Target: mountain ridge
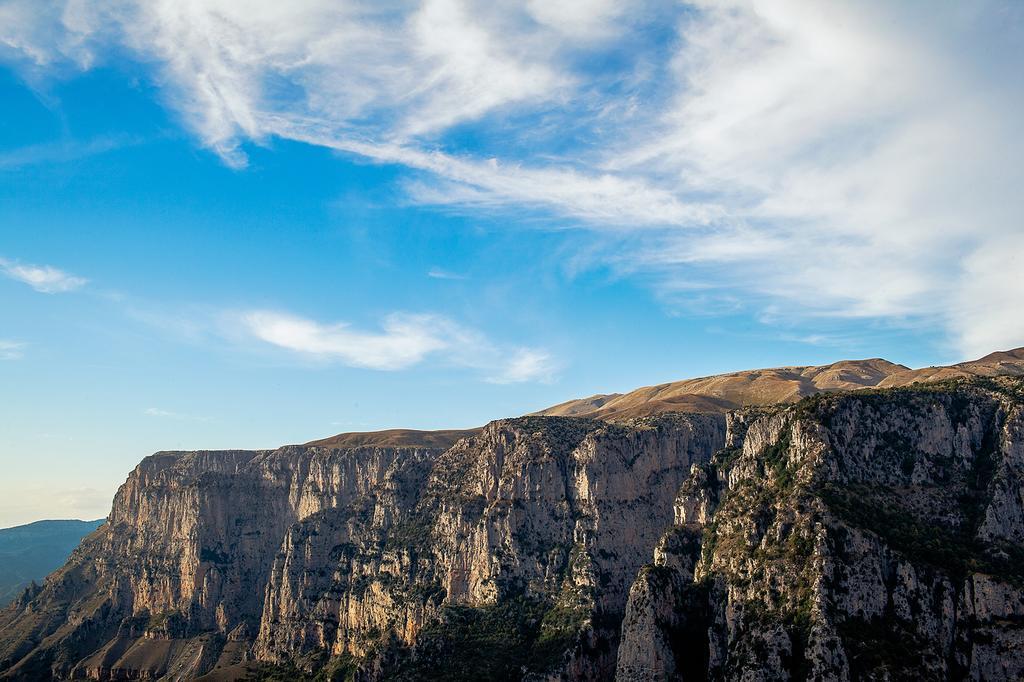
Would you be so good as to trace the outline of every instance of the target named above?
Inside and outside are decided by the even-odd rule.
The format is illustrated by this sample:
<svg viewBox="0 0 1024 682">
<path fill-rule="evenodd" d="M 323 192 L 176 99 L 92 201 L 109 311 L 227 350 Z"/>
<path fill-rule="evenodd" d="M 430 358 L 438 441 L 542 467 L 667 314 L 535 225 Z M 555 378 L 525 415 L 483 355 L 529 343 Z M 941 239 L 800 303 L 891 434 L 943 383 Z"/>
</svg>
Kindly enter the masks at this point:
<svg viewBox="0 0 1024 682">
<path fill-rule="evenodd" d="M 595 681 L 809 679 L 1021 679 L 1024 671 L 1024 452 L 1024 350 L 1018 349 L 943 368 L 912 370 L 879 359 L 737 373 L 637 389 L 627 406 L 602 395 L 578 411 L 609 409 L 595 416 L 525 416 L 496 420 L 477 430 L 430 432 L 407 430 L 351 434 L 268 450 L 158 452 L 142 460 L 118 491 L 106 523 L 84 540 L 64 566 L 0 611 L 0 680 L 122 679 L 453 680 L 465 679 Z M 784 400 L 732 409 L 665 410 L 740 399 L 767 400 L 781 394 Z M 794 389 L 814 392 L 795 400 Z"/>
<path fill-rule="evenodd" d="M 997 351 L 978 359 L 949 365 L 914 369 L 880 358 L 857 360 L 843 360 L 821 366 L 791 366 L 745 370 L 682 380 L 638 388 L 625 393 L 602 394 L 571 400 L 531 413 L 538 416 L 572 416 L 607 419 L 620 419 L 673 411 L 702 412 L 724 412 L 750 406 L 793 402 L 816 393 L 869 388 L 888 388 L 908 385 L 918 382 L 977 376 L 1024 376 L 1024 347 L 1005 351 Z"/>
<path fill-rule="evenodd" d="M 623 393 L 608 393 L 573 399 L 532 412 L 526 416 L 562 416 L 616 420 L 675 412 L 697 413 L 712 412 L 723 413 L 743 407 L 791 402 L 820 392 L 895 387 L 923 381 L 938 381 L 949 378 L 979 376 L 1024 376 L 1024 347 L 1004 351 L 996 351 L 977 359 L 944 366 L 932 366 L 915 369 L 881 358 L 838 361 L 824 365 L 799 365 L 743 370 L 680 380 L 642 387 Z M 461 438 L 478 433 L 481 427 L 465 429 L 416 430 L 399 428 L 365 432 L 345 432 L 306 442 L 304 446 L 333 447 L 449 447 Z"/>
</svg>

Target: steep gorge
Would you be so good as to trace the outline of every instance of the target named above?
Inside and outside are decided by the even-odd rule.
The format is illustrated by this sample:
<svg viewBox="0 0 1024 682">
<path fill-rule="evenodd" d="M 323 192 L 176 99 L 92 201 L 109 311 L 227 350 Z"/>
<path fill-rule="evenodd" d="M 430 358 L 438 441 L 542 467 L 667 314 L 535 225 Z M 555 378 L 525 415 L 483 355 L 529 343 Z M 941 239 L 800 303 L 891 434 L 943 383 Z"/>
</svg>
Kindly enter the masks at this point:
<svg viewBox="0 0 1024 682">
<path fill-rule="evenodd" d="M 119 491 L 107 523 L 83 541 L 66 566 L 0 613 L 0 678 L 7 679 L 363 679 L 769 680 L 778 679 L 1020 679 L 1024 669 L 1024 379 L 1006 377 L 958 379 L 891 389 L 822 394 L 793 403 L 702 414 L 666 413 L 614 421 L 556 415 L 497 420 L 480 430 L 422 439 L 411 432 L 392 432 L 381 442 L 369 435 L 267 451 L 159 453 L 143 460 Z"/>
</svg>

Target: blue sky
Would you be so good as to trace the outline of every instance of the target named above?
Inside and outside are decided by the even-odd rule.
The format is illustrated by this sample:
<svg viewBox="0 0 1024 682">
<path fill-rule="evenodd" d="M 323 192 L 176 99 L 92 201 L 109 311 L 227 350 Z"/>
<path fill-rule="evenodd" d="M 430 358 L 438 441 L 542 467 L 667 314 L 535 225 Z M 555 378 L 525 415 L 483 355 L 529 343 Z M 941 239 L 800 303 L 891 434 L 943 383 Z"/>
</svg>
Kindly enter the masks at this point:
<svg viewBox="0 0 1024 682">
<path fill-rule="evenodd" d="M 468 427 L 583 395 L 738 369 L 879 356 L 914 366 L 952 362 L 1024 344 L 1021 194 L 1024 14 L 1019 4 L 721 2 L 692 4 L 583 2 L 274 3 L 123 1 L 105 3 L 0 1 L 0 235 L 0 527 L 46 517 L 102 517 L 115 488 L 141 457 L 158 449 L 269 447 L 357 429 Z"/>
</svg>

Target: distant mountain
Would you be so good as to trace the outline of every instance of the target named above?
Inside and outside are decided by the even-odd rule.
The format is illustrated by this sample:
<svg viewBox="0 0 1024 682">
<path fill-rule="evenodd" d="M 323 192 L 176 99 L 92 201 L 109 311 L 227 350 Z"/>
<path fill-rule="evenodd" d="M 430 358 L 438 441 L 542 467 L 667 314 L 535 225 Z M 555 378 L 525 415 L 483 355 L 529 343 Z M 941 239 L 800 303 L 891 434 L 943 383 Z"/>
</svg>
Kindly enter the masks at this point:
<svg viewBox="0 0 1024 682">
<path fill-rule="evenodd" d="M 33 581 L 40 582 L 50 573 L 63 565 L 82 538 L 100 526 L 105 519 L 91 521 L 71 520 L 46 520 L 0 530 L 0 607 L 5 606 Z"/>
<path fill-rule="evenodd" d="M 722 414 L 745 407 L 792 403 L 814 394 L 873 388 L 890 388 L 957 378 L 1008 376 L 1024 376 L 1024 347 L 1006 351 L 998 351 L 979 359 L 946 366 L 937 366 L 915 369 L 883 359 L 844 360 L 822 366 L 797 366 L 755 369 L 682 380 L 639 388 L 627 393 L 609 393 L 571 400 L 531 413 L 527 416 L 581 417 L 617 421 L 672 412 L 697 413 L 717 412 Z M 461 438 L 472 436 L 481 431 L 476 429 L 426 431 L 399 429 L 371 432 L 344 433 L 305 443 L 302 447 L 348 448 L 363 447 L 407 447 L 448 448 Z"/>
<path fill-rule="evenodd" d="M 393 429 L 381 431 L 345 433 L 307 443 L 307 447 L 313 446 L 335 448 L 374 447 L 417 447 L 448 448 L 461 438 L 476 434 L 481 429 L 425 431 L 406 429 Z"/>
<path fill-rule="evenodd" d="M 568 416 L 617 420 L 673 412 L 726 412 L 743 407 L 795 402 L 812 394 L 871 388 L 890 388 L 957 378 L 1005 376 L 1024 376 L 1024 347 L 1012 350 L 996 352 L 979 359 L 948 366 L 913 369 L 881 359 L 847 360 L 821 366 L 799 366 L 749 370 L 673 382 L 640 388 L 624 394 L 601 394 L 565 402 L 537 412 L 533 416 Z"/>
</svg>

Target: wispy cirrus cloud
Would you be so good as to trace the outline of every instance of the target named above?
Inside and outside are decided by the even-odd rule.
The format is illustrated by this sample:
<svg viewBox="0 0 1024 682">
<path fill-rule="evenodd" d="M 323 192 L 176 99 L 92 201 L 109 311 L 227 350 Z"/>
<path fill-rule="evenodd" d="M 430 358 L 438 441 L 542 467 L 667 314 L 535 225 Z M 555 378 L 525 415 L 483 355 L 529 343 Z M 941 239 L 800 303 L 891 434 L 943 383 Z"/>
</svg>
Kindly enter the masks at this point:
<svg viewBox="0 0 1024 682">
<path fill-rule="evenodd" d="M 641 177 L 606 171 L 599 167 L 582 169 L 566 164 L 528 165 L 518 160 L 506 161 L 420 148 L 407 143 L 369 143 L 346 135 L 327 121 L 307 119 L 295 121 L 274 114 L 263 119 L 266 129 L 275 135 L 367 158 L 382 163 L 397 164 L 430 174 L 433 183 L 414 182 L 407 184 L 410 196 L 419 203 L 440 206 L 462 206 L 493 210 L 517 206 L 552 211 L 587 226 L 608 230 L 665 228 L 671 226 L 684 229 L 707 226 L 725 217 L 721 207 L 713 203 L 664 188 Z"/>
<path fill-rule="evenodd" d="M 429 315 L 392 314 L 385 319 L 379 332 L 371 332 L 356 330 L 346 323 L 323 324 L 300 317 L 273 311 L 253 311 L 241 315 L 242 324 L 255 338 L 276 346 L 312 356 L 337 360 L 351 366 L 382 370 L 403 369 L 418 363 L 427 355 L 448 347 L 452 338 L 460 336 L 462 332 L 442 318 Z"/>
<path fill-rule="evenodd" d="M 38 72 L 66 62 L 83 69 L 127 48 L 155 66 L 168 98 L 201 142 L 236 167 L 245 166 L 245 144 L 285 137 L 410 170 L 405 187 L 413 201 L 436 206 L 545 214 L 549 224 L 594 230 L 599 239 L 614 238 L 615 249 L 593 250 L 598 262 L 643 275 L 659 291 L 677 295 L 698 280 L 702 300 L 730 300 L 754 309 L 785 311 L 793 319 L 834 318 L 892 320 L 938 328 L 966 355 L 1024 342 L 1019 315 L 1008 302 L 1024 296 L 1024 278 L 1001 275 L 1018 266 L 1024 199 L 1015 186 L 1016 162 L 1024 153 L 1018 113 L 1024 106 L 1024 59 L 1018 50 L 1024 11 L 1013 3 L 983 2 L 968 6 L 832 0 L 811 4 L 789 0 L 702 0 L 686 3 L 483 3 L 466 0 L 429 0 L 406 6 L 312 0 L 293 3 L 176 2 L 42 3 L 16 0 L 3 6 L 0 39 L 8 53 Z M 459 143 L 468 128 L 484 143 Z"/>
<path fill-rule="evenodd" d="M 76 290 L 84 286 L 89 281 L 82 277 L 76 276 L 52 266 L 24 264 L 0 258 L 0 272 L 10 278 L 29 285 L 38 292 L 51 294 L 68 292 Z"/>
<path fill-rule="evenodd" d="M 64 163 L 108 152 L 136 142 L 130 137 L 108 136 L 85 140 L 66 140 L 58 142 L 32 145 L 0 153 L 0 170 L 15 170 L 34 165 L 52 163 Z"/>
<path fill-rule="evenodd" d="M 535 380 L 542 380 L 550 378 L 555 367 L 554 359 L 548 352 L 540 349 L 519 348 L 514 350 L 504 364 L 496 368 L 496 371 L 487 377 L 488 382 L 500 384 L 518 383 Z"/>
<path fill-rule="evenodd" d="M 129 48 L 158 61 L 162 78 L 190 125 L 207 144 L 235 166 L 246 163 L 239 142 L 268 135 L 260 116 L 279 111 L 296 120 L 332 111 L 331 121 L 352 122 L 352 132 L 371 130 L 393 139 L 434 134 L 504 106 L 529 101 L 552 101 L 568 81 L 547 59 L 554 44 L 541 35 L 529 37 L 516 28 L 530 20 L 530 12 L 494 11 L 487 22 L 481 21 L 480 6 L 456 0 L 432 0 L 400 8 L 385 3 L 303 0 L 294 3 L 254 2 L 243 6 L 223 0 L 195 3 L 123 0 L 96 5 L 73 2 L 16 1 L 5 4 L 0 40 L 34 70 L 70 63 L 86 68 L 107 57 L 112 49 Z M 571 22 L 572 15 L 546 17 L 545 34 L 556 35 L 557 26 Z M 337 64 L 356 65 L 360 68 L 335 68 Z"/>
<path fill-rule="evenodd" d="M 486 380 L 496 383 L 514 383 L 549 380 L 557 368 L 550 354 L 542 349 L 499 346 L 481 333 L 458 324 L 443 316 L 430 314 L 393 313 L 385 317 L 379 330 L 370 331 L 357 329 L 346 323 L 324 323 L 280 311 L 258 310 L 237 314 L 232 316 L 251 338 L 305 356 L 329 362 L 338 362 L 347 366 L 384 371 L 393 371 L 411 368 L 432 357 L 448 365 L 470 368 L 481 372 Z"/>
<path fill-rule="evenodd" d="M 362 328 L 346 322 L 324 322 L 281 310 L 261 309 L 226 309 L 206 304 L 174 306 L 129 298 L 119 301 L 124 312 L 133 319 L 159 331 L 162 336 L 209 347 L 229 348 L 234 352 L 250 353 L 270 347 L 310 360 L 378 371 L 399 371 L 427 365 L 466 369 L 486 382 L 500 384 L 553 381 L 563 364 L 547 349 L 504 342 L 441 314 L 396 312 L 384 315 L 377 328 Z M 173 419 L 204 421 L 208 419 L 151 406 L 143 412 L 149 416 Z"/>
</svg>

